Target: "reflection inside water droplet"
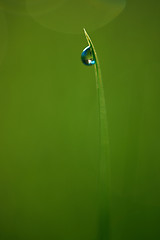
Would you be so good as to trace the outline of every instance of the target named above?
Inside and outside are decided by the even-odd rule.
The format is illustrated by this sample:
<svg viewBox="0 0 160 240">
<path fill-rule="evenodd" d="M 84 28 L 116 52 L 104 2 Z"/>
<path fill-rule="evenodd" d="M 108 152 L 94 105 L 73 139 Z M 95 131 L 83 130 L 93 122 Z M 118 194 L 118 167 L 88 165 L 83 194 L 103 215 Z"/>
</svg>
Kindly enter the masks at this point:
<svg viewBox="0 0 160 240">
<path fill-rule="evenodd" d="M 87 46 L 83 51 L 81 55 L 81 59 L 84 64 L 89 66 L 90 65 L 96 64 L 95 63 L 95 58 L 91 47 L 89 46 Z"/>
</svg>

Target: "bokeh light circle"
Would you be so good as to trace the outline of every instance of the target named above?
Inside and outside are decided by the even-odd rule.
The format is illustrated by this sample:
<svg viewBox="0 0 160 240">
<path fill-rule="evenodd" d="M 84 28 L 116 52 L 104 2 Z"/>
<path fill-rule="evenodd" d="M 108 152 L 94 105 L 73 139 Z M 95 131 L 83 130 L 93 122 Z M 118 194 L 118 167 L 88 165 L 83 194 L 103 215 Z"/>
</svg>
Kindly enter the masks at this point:
<svg viewBox="0 0 160 240">
<path fill-rule="evenodd" d="M 26 0 L 26 5 L 28 13 L 32 16 L 34 20 L 45 27 L 49 28 L 56 31 L 67 33 L 82 33 L 82 29 L 85 28 L 90 32 L 104 26 L 115 18 L 121 13 L 125 6 L 125 0 L 75 0 L 63 0 L 58 2 L 53 0 L 49 0 L 45 3 L 40 5 L 38 0 Z M 46 9 L 47 4 L 51 3 L 51 2 L 56 4 L 46 11 L 41 11 L 40 8 Z"/>
</svg>

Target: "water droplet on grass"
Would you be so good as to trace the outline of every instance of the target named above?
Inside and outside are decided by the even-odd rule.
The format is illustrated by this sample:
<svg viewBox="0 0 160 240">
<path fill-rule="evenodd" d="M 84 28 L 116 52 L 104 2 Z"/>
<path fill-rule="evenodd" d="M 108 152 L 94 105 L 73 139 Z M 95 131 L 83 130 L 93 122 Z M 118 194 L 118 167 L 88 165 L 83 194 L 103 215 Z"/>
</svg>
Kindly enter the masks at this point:
<svg viewBox="0 0 160 240">
<path fill-rule="evenodd" d="M 84 64 L 90 66 L 90 65 L 94 65 L 95 63 L 95 58 L 92 50 L 90 46 L 87 46 L 83 51 L 81 55 L 81 59 Z"/>
</svg>

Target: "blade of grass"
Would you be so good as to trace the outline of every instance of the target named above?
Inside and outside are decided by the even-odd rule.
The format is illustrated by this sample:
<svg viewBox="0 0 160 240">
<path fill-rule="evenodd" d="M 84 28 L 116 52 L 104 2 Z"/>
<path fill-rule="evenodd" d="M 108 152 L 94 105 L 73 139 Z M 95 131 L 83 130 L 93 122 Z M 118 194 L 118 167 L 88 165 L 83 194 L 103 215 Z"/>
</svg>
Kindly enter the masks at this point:
<svg viewBox="0 0 160 240">
<path fill-rule="evenodd" d="M 94 64 L 95 70 L 96 81 L 97 91 L 98 100 L 99 120 L 99 130 L 100 138 L 99 136 L 100 144 L 100 151 L 99 172 L 99 208 L 100 213 L 99 226 L 98 239 L 102 240 L 106 240 L 110 238 L 110 228 L 109 213 L 111 192 L 110 165 L 109 139 L 108 129 L 108 125 L 106 109 L 104 91 L 102 79 L 100 66 L 96 51 L 92 41 L 85 29 L 84 28 L 84 33 L 87 40 L 88 44 L 91 48 L 93 55 L 95 59 L 95 66 Z"/>
</svg>

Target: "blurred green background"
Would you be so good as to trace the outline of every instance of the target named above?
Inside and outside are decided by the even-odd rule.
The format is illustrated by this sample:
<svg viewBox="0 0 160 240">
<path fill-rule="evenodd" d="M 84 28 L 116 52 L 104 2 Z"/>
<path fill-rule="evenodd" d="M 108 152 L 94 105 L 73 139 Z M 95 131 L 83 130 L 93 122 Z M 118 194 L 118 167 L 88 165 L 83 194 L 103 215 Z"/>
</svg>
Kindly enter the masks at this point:
<svg viewBox="0 0 160 240">
<path fill-rule="evenodd" d="M 80 59 L 81 52 L 86 46 L 86 39 L 77 22 L 64 16 L 62 23 L 58 20 L 47 17 L 62 9 L 67 4 L 72 4 L 73 1 L 40 1 L 37 6 L 37 1 L 0 0 L 0 240 L 44 240 L 49 239 L 64 240 L 91 240 L 96 239 L 98 230 L 97 183 L 99 155 L 99 137 L 97 99 L 94 69 L 83 65 Z M 85 1 L 78 1 L 71 10 L 78 16 L 82 15 L 82 25 L 87 16 L 93 18 L 93 22 L 88 20 L 85 26 L 92 39 L 97 51 L 101 65 L 108 115 L 111 157 L 112 197 L 110 209 L 110 240 L 160 240 L 160 106 L 160 2 L 156 0 L 128 1 L 124 7 L 124 1 L 113 0 L 115 5 L 122 13 L 116 17 L 114 12 L 110 22 L 101 16 L 101 5 L 97 5 L 100 9 L 91 14 L 85 10 Z M 80 2 L 84 4 L 84 12 L 78 7 Z M 32 11 L 35 7 L 39 6 L 38 12 Z M 86 0 L 86 4 L 91 4 L 91 0 Z M 101 3 L 105 0 L 93 0 Z M 94 19 L 99 22 L 95 26 Z M 63 21 L 66 25 L 63 30 Z"/>
</svg>

